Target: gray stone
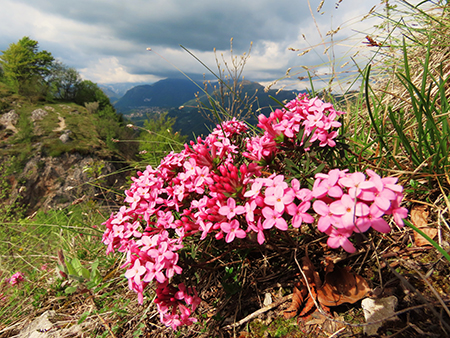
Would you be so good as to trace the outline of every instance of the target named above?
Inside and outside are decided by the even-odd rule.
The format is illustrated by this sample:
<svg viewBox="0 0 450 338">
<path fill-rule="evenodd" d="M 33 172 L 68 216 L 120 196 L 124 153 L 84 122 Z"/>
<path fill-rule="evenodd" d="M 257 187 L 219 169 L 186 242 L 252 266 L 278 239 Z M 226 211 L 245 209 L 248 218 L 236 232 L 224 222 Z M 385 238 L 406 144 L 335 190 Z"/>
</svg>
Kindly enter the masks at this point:
<svg viewBox="0 0 450 338">
<path fill-rule="evenodd" d="M 19 115 L 14 111 L 16 110 L 12 110 L 0 116 L 0 123 L 4 125 L 11 124 L 13 125 L 17 124 L 18 118 L 19 120 Z"/>
<path fill-rule="evenodd" d="M 376 335 L 379 328 L 382 327 L 385 322 L 389 320 L 399 320 L 399 318 L 394 315 L 395 309 L 398 303 L 398 299 L 394 296 L 389 296 L 391 297 L 377 299 L 367 298 L 363 299 L 361 304 L 363 309 L 366 323 L 377 322 L 375 323 L 364 327 L 364 332 L 368 335 Z"/>
<path fill-rule="evenodd" d="M 31 114 L 31 120 L 34 122 L 38 120 L 42 120 L 48 113 L 46 110 L 42 109 L 35 109 Z"/>
<path fill-rule="evenodd" d="M 73 133 L 69 130 L 65 130 L 61 136 L 59 138 L 63 143 L 67 143 L 71 140 L 70 135 Z"/>
<path fill-rule="evenodd" d="M 34 319 L 31 323 L 24 327 L 16 337 L 19 338 L 58 338 L 67 337 L 82 336 L 83 326 L 87 325 L 87 322 L 85 322 L 81 325 L 76 324 L 72 325 L 68 328 L 61 328 L 57 325 L 56 316 L 56 311 L 48 310 L 38 317 Z"/>
</svg>

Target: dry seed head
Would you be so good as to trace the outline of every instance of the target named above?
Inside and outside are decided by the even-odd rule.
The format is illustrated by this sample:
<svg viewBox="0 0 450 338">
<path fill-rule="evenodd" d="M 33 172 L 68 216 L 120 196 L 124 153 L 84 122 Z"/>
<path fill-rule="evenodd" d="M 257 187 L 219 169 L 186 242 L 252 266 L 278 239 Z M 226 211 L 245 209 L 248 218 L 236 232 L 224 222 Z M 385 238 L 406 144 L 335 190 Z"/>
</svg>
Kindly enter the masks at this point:
<svg viewBox="0 0 450 338">
<path fill-rule="evenodd" d="M 311 48 L 308 49 L 298 54 L 298 56 L 302 56 L 306 54 L 311 51 Z"/>
<path fill-rule="evenodd" d="M 323 6 L 324 2 L 324 0 L 322 0 L 319 5 L 316 11 L 319 12 Z"/>
<path fill-rule="evenodd" d="M 340 29 L 340 25 L 337 29 L 328 31 L 326 34 L 326 36 L 333 35 L 337 33 Z"/>
</svg>

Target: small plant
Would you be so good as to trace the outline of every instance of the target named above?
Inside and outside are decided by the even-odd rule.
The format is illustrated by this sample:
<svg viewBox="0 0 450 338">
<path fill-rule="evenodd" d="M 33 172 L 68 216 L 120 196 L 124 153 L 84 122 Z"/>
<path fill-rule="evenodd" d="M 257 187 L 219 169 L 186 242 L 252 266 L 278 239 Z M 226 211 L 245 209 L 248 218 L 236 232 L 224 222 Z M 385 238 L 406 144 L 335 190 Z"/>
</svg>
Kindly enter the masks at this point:
<svg viewBox="0 0 450 338">
<path fill-rule="evenodd" d="M 99 107 L 99 102 L 85 102 L 84 104 L 86 109 L 87 109 L 90 114 L 94 114 L 98 111 Z"/>
<path fill-rule="evenodd" d="M 98 271 L 99 261 L 97 258 L 94 262 L 92 262 L 90 270 L 86 268 L 81 264 L 80 260 L 76 257 L 70 259 L 66 259 L 61 249 L 58 252 L 58 271 L 61 277 L 70 279 L 74 280 L 80 284 L 80 285 L 84 285 L 87 289 L 91 289 L 99 285 L 102 281 L 102 277 Z M 65 288 L 65 293 L 69 294 L 73 293 L 77 291 L 77 287 L 73 286 L 69 286 Z"/>
</svg>

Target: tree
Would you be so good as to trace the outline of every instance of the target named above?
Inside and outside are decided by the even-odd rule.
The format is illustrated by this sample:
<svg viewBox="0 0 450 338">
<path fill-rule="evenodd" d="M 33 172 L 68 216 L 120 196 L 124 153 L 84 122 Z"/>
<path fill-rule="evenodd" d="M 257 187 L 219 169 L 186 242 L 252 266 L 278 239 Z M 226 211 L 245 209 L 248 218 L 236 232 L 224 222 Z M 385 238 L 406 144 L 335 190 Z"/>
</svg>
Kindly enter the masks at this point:
<svg viewBox="0 0 450 338">
<path fill-rule="evenodd" d="M 84 80 L 80 82 L 75 86 L 75 93 L 74 102 L 80 105 L 84 105 L 86 103 L 95 102 L 99 102 L 99 110 L 102 110 L 111 105 L 109 98 L 104 93 L 98 86 L 98 85 L 88 80 Z"/>
<path fill-rule="evenodd" d="M 55 61 L 52 65 L 48 79 L 50 87 L 51 94 L 57 99 L 68 101 L 74 100 L 77 92 L 77 87 L 81 81 L 80 75 L 76 69 L 69 67 L 61 62 Z"/>
<path fill-rule="evenodd" d="M 12 88 L 14 90 L 22 94 L 25 88 L 30 89 L 30 82 L 38 83 L 40 85 L 45 84 L 45 79 L 50 73 L 50 69 L 54 60 L 54 59 L 50 52 L 44 50 L 39 52 L 38 47 L 38 42 L 27 37 L 24 37 L 16 43 L 12 43 L 6 51 L 2 51 L 3 54 L 0 57 L 0 64 L 2 67 L 6 81 Z"/>
</svg>

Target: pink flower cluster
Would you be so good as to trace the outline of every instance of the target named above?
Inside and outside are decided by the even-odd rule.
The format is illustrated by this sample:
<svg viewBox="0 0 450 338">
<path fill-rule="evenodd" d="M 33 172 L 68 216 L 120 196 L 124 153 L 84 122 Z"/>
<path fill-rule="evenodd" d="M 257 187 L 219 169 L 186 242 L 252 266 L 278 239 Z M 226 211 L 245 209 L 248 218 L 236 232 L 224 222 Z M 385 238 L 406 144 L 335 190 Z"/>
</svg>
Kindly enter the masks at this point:
<svg viewBox="0 0 450 338">
<path fill-rule="evenodd" d="M 337 144 L 334 140 L 337 136 L 336 128 L 342 125 L 336 119 L 345 112 L 335 111 L 331 103 L 326 103 L 317 98 L 309 99 L 306 94 L 301 94 L 295 99 L 286 104 L 285 108 L 274 110 L 268 118 L 260 114 L 258 126 L 265 131 L 262 136 L 257 136 L 250 139 L 247 144 L 248 151 L 243 155 L 252 160 L 261 161 L 262 159 L 270 161 L 276 154 L 280 152 L 279 142 L 280 138 L 284 143 L 298 144 L 300 146 L 304 146 L 304 140 L 308 138 L 310 143 L 318 141 L 320 147 L 328 146 L 333 147 Z M 302 140 L 297 140 L 297 136 L 303 130 Z M 305 147 L 304 150 L 308 151 L 310 147 Z"/>
<path fill-rule="evenodd" d="M 130 189 L 125 191 L 127 205 L 122 207 L 105 222 L 106 228 L 102 241 L 107 245 L 107 254 L 116 251 L 126 253 L 127 259 L 123 266 L 130 288 L 138 294 L 138 300 L 142 304 L 144 290 L 150 282 L 156 286 L 156 303 L 163 323 L 175 329 L 180 325 L 189 325 L 196 321 L 192 316 L 200 300 L 195 290 L 173 282 L 183 271 L 178 252 L 183 246 L 183 239 L 197 235 L 201 241 L 211 234 L 218 240 L 224 239 L 227 244 L 246 237 L 263 245 L 271 230 L 286 231 L 289 226 L 299 229 L 302 223 L 314 223 L 314 217 L 310 214 L 312 203 L 314 211 L 319 215 L 319 230 L 330 235 L 329 245 L 351 251 L 355 249 L 348 239 L 352 232 L 366 231 L 371 227 L 380 231 L 387 231 L 388 227 L 381 218 L 382 214 L 393 215 L 398 224 L 405 215 L 404 208 L 399 207 L 401 200 L 401 189 L 393 178 L 379 178 L 374 172 L 368 172 L 370 180 L 361 179 L 361 173 L 349 174 L 345 171 L 333 170 L 328 174 L 319 174 L 312 190 L 301 186 L 296 178 L 286 178 L 283 172 L 267 173 L 276 156 L 295 156 L 305 140 L 297 137 L 301 131 L 304 138 L 310 137 L 308 146 L 333 147 L 337 133 L 334 129 L 341 125 L 335 119 L 342 113 L 334 110 L 331 104 L 301 95 L 283 108 L 272 112 L 268 118 L 263 115 L 259 116 L 259 125 L 263 131 L 261 135 L 250 138 L 245 136 L 248 127 L 242 122 L 234 119 L 223 123 L 204 139 L 198 138 L 179 153 L 171 153 L 163 159 L 156 169 L 149 166 L 134 179 Z M 349 203 L 354 203 L 352 217 Z"/>
<path fill-rule="evenodd" d="M 316 199 L 313 204 L 313 210 L 320 216 L 318 220 L 318 229 L 330 236 L 326 244 L 333 248 L 341 247 L 349 253 L 355 252 L 355 248 L 348 238 L 355 232 L 361 233 L 367 231 L 371 228 L 382 233 L 387 233 L 391 230 L 389 225 L 381 216 L 386 215 L 393 215 L 394 220 L 401 228 L 404 224 L 402 219 L 407 217 L 408 212 L 406 208 L 400 206 L 403 196 L 402 192 L 403 188 L 397 184 L 397 179 L 393 177 L 382 178 L 370 169 L 366 170 L 369 180 L 362 172 L 349 173 L 345 170 L 334 169 L 327 174 L 317 174 L 312 192 L 312 196 Z"/>
<path fill-rule="evenodd" d="M 9 278 L 6 281 L 12 285 L 16 285 L 23 281 L 25 276 L 22 272 L 17 272 L 14 274 Z"/>
</svg>

